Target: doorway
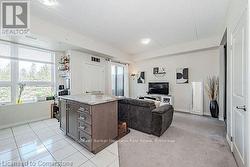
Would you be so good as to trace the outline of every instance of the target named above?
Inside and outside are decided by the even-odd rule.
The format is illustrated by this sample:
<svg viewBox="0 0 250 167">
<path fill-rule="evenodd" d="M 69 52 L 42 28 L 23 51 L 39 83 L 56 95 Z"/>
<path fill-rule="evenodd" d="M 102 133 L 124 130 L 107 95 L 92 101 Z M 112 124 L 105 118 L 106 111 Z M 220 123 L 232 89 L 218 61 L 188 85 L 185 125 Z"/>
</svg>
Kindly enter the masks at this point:
<svg viewBox="0 0 250 167">
<path fill-rule="evenodd" d="M 124 96 L 124 67 L 122 66 L 116 65 L 112 65 L 111 67 L 112 83 L 112 95 L 117 96 Z"/>
<path fill-rule="evenodd" d="M 227 29 L 224 33 L 222 40 L 220 44 L 221 47 L 222 45 L 222 52 L 220 60 L 221 61 L 220 65 L 222 66 L 221 68 L 220 77 L 220 81 L 222 82 L 220 86 L 221 86 L 220 90 L 221 95 L 222 93 L 222 98 L 219 100 L 222 100 L 220 108 L 223 113 L 223 117 L 222 119 L 224 120 L 226 127 L 227 125 Z"/>
</svg>

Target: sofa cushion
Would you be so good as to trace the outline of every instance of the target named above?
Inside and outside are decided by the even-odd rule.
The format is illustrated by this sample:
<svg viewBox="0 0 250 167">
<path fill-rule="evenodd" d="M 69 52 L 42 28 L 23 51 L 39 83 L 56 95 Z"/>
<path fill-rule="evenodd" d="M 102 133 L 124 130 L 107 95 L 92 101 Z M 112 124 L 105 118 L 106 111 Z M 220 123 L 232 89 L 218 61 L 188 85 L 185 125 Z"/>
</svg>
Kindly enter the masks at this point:
<svg viewBox="0 0 250 167">
<path fill-rule="evenodd" d="M 140 99 L 126 98 L 118 101 L 120 102 L 118 103 L 128 104 L 137 106 L 146 107 L 155 108 L 155 103 L 152 101 L 142 100 Z"/>
<path fill-rule="evenodd" d="M 169 107 L 167 111 L 163 113 L 158 113 L 163 110 L 159 110 L 159 112 L 152 112 L 152 126 L 151 130 L 152 130 L 151 132 L 152 134 L 157 136 L 159 137 L 168 129 L 172 122 L 173 118 L 173 112 L 174 112 L 173 108 Z M 166 106 L 163 107 L 167 108 Z"/>
<path fill-rule="evenodd" d="M 172 105 L 164 104 L 166 105 L 163 105 L 151 111 L 154 113 L 157 113 L 162 114 L 163 113 L 171 110 L 172 112 L 173 108 Z"/>
</svg>

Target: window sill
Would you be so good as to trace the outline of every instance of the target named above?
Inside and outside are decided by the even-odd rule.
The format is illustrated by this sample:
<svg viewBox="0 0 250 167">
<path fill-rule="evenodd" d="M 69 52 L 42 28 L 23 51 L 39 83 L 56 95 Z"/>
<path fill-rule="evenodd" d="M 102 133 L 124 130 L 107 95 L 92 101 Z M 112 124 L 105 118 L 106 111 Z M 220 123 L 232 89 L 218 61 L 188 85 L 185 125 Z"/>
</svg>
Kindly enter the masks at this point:
<svg viewBox="0 0 250 167">
<path fill-rule="evenodd" d="M 40 103 L 49 102 L 53 102 L 53 100 L 46 100 L 42 101 L 30 102 L 26 102 L 19 104 L 7 103 L 3 103 L 1 104 L 0 102 L 0 107 L 9 106 L 22 105 L 26 105 Z"/>
</svg>

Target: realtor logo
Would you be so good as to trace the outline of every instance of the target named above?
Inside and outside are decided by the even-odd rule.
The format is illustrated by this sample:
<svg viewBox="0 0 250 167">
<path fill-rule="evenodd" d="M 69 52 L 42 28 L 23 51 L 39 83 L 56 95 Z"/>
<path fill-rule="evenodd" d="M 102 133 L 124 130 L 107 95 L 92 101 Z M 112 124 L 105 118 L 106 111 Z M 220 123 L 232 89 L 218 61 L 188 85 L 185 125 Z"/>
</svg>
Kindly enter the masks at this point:
<svg viewBox="0 0 250 167">
<path fill-rule="evenodd" d="M 1 4 L 1 28 L 1 34 L 4 35 L 27 35 L 25 34 L 29 33 L 29 1 L 2 1 Z"/>
</svg>

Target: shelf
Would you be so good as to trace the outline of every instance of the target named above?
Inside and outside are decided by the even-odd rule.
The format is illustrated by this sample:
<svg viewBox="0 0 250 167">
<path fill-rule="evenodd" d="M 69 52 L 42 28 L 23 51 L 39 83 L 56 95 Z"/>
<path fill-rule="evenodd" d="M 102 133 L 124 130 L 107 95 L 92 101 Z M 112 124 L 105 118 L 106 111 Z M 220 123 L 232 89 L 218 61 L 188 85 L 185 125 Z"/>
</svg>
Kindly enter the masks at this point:
<svg viewBox="0 0 250 167">
<path fill-rule="evenodd" d="M 58 77 L 65 78 L 69 78 L 71 76 L 65 76 L 62 75 Z"/>
<path fill-rule="evenodd" d="M 166 72 L 163 72 L 159 73 L 154 73 L 154 75 L 161 74 L 166 74 Z"/>
<path fill-rule="evenodd" d="M 70 70 L 64 69 L 60 69 L 57 71 L 62 72 L 68 72 Z"/>
<path fill-rule="evenodd" d="M 69 64 L 69 62 L 59 62 L 59 64 Z"/>
<path fill-rule="evenodd" d="M 154 75 L 157 77 L 164 77 L 166 74 L 166 72 L 162 72 L 160 73 L 155 73 Z"/>
</svg>

